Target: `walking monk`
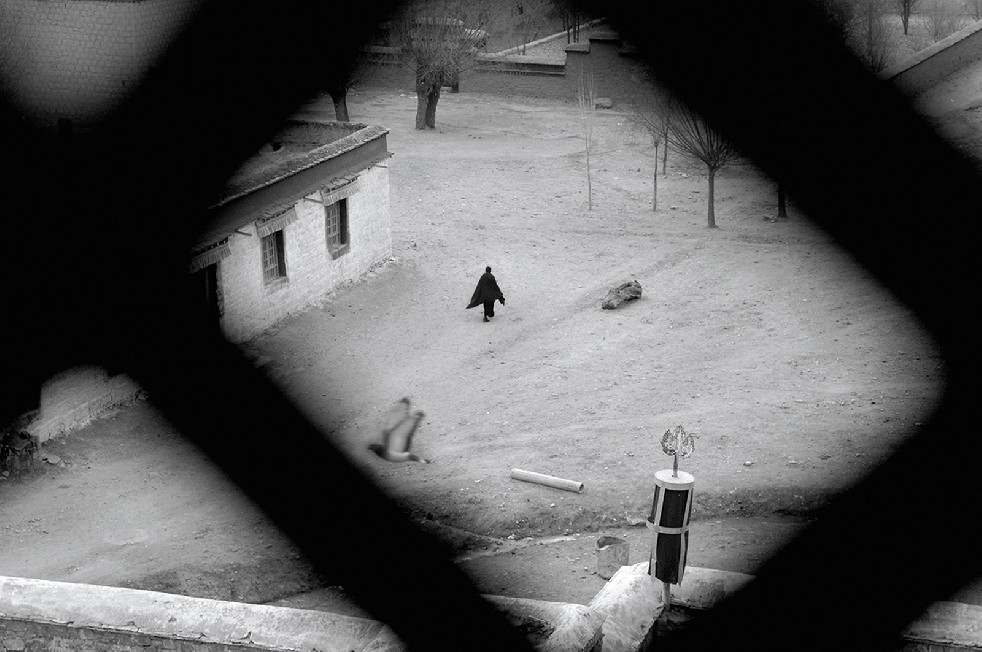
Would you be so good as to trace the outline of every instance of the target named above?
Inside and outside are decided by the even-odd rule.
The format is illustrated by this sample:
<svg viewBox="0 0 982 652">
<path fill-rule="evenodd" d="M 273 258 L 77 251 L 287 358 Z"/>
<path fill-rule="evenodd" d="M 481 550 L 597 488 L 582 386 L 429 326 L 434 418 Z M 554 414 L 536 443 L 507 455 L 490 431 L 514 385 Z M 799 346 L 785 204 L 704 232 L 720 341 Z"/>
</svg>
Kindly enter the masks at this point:
<svg viewBox="0 0 982 652">
<path fill-rule="evenodd" d="M 494 315 L 494 304 L 495 300 L 499 300 L 505 306 L 505 298 L 491 272 L 491 267 L 487 266 L 485 272 L 479 280 L 470 302 L 465 308 L 469 309 L 483 303 L 484 313 L 483 321 L 488 322 Z"/>
</svg>

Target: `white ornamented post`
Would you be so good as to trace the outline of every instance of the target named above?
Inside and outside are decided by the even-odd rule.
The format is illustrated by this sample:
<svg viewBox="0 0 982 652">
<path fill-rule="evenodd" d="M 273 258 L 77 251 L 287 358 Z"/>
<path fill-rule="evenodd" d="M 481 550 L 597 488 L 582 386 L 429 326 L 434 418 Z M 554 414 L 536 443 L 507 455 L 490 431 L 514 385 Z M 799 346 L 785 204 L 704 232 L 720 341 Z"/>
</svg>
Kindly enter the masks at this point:
<svg viewBox="0 0 982 652">
<path fill-rule="evenodd" d="M 674 429 L 666 431 L 661 440 L 662 448 L 665 453 L 673 456 L 673 468 L 656 471 L 654 494 L 651 512 L 648 518 L 648 525 L 653 531 L 653 536 L 648 573 L 663 583 L 663 600 L 666 607 L 671 603 L 670 584 L 681 584 L 686 562 L 689 535 L 688 531 L 693 499 L 694 476 L 678 469 L 678 459 L 690 456 L 694 450 L 694 436 L 685 432 L 681 425 Z"/>
</svg>

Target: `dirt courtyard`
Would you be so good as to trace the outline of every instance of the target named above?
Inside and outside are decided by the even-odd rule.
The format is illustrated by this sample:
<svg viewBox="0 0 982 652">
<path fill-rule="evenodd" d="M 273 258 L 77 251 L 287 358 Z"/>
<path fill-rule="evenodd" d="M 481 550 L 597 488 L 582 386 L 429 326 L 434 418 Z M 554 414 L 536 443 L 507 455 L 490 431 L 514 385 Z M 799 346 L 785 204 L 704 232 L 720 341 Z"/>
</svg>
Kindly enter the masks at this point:
<svg viewBox="0 0 982 652">
<path fill-rule="evenodd" d="M 483 591 L 585 603 L 604 583 L 593 571 L 592 545 L 598 531 L 624 536 L 632 542 L 632 563 L 646 559 L 643 519 L 651 502 L 653 472 L 672 464 L 659 448 L 661 433 L 680 424 L 697 436 L 695 453 L 681 465 L 697 479 L 691 564 L 749 572 L 834 492 L 860 477 L 916 430 L 943 391 L 944 371 L 934 346 L 913 316 L 790 205 L 790 218 L 776 222 L 776 186 L 749 165 L 728 166 L 717 176 L 717 230 L 706 229 L 704 169 L 671 153 L 668 174 L 658 179 L 659 211 L 651 211 L 653 151 L 619 106 L 597 113 L 592 161 L 593 209 L 587 207 L 584 145 L 576 103 L 450 93 L 440 99 L 436 131 L 414 131 L 415 96 L 391 91 L 361 91 L 348 97 L 352 120 L 389 127 L 393 260 L 245 345 L 244 351 L 275 380 L 303 411 L 430 529 L 450 541 Z M 138 404 L 44 447 L 61 460 L 28 479 L 0 481 L 0 574 L 141 587 L 243 601 L 268 601 L 320 585 L 287 541 L 146 404 Z M 366 450 L 388 405 L 405 395 L 426 413 L 413 448 L 434 464 L 387 464 Z M 508 301 L 489 324 L 464 307 L 484 267 L 490 264 Z M 513 481 L 508 475 L 516 467 L 584 482 L 580 495 Z M 634 278 L 645 289 L 641 299 L 609 312 L 599 308 L 607 289 Z M 327 99 L 306 107 L 307 117 L 333 116 Z M 358 533 L 338 531 L 357 545 Z"/>
</svg>

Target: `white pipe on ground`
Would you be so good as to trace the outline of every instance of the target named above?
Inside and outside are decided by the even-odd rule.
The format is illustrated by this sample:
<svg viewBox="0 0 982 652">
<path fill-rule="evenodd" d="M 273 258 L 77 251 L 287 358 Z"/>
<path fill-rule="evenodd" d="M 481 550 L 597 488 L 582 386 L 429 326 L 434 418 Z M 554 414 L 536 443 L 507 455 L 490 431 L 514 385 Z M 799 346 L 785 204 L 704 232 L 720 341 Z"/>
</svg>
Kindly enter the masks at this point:
<svg viewBox="0 0 982 652">
<path fill-rule="evenodd" d="M 539 484 L 563 490 L 581 493 L 584 487 L 584 483 L 515 468 L 511 472 L 511 478 L 522 481 Z"/>
</svg>

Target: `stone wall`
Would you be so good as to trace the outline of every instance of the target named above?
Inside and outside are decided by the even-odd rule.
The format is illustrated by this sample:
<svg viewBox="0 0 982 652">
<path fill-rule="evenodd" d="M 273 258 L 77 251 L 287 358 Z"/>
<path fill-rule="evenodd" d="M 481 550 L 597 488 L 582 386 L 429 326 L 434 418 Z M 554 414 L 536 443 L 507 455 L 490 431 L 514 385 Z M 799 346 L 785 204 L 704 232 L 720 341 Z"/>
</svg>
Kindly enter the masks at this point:
<svg viewBox="0 0 982 652">
<path fill-rule="evenodd" d="M 131 92 L 178 32 L 180 27 L 197 9 L 200 0 L 60 1 L 36 0 L 5 0 L 0 5 L 0 66 L 21 109 L 44 126 L 54 126 L 62 117 L 80 125 L 101 116 Z"/>
<path fill-rule="evenodd" d="M 100 367 L 90 366 L 67 370 L 49 379 L 41 388 L 38 412 L 24 429 L 42 442 L 88 424 L 115 408 L 132 402 L 142 396 L 142 390 L 134 381 L 124 374 L 110 375 Z"/>
</svg>

